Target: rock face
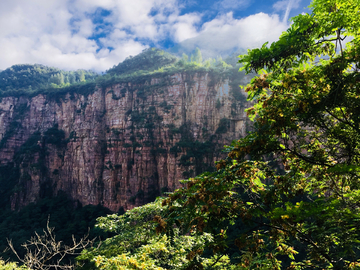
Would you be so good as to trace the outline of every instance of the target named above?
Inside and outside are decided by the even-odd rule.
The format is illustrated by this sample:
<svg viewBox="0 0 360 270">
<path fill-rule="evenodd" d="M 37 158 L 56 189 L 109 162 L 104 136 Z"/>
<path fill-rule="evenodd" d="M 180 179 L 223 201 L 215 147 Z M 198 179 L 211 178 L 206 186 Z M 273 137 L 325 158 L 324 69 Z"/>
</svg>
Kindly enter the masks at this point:
<svg viewBox="0 0 360 270">
<path fill-rule="evenodd" d="M 46 196 L 56 195 L 60 191 L 64 191 L 73 199 L 83 204 L 100 204 L 116 212 L 121 207 L 128 209 L 148 202 L 165 191 L 171 191 L 181 186 L 179 180 L 193 176 L 206 170 L 211 170 L 216 160 L 223 156 L 221 150 L 224 145 L 245 134 L 246 124 L 243 106 L 229 94 L 231 88 L 227 79 L 215 81 L 208 73 L 180 73 L 162 78 L 152 78 L 142 83 L 115 83 L 107 87 L 93 89 L 89 95 L 65 94 L 60 99 L 41 94 L 31 98 L 19 97 L 3 97 L 0 104 L 0 170 L 2 185 L 0 189 L 11 190 L 10 202 L 13 209 L 17 209 Z"/>
</svg>

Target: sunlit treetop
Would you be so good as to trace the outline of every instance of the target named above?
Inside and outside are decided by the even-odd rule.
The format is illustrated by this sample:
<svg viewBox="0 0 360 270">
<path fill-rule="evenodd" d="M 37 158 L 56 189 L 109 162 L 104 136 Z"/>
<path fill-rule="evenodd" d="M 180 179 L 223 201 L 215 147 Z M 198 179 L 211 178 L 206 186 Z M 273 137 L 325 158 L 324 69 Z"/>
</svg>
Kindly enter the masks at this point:
<svg viewBox="0 0 360 270">
<path fill-rule="evenodd" d="M 359 44 L 359 25 L 360 21 L 359 4 L 357 0 L 346 0 L 334 1 L 321 0 L 317 1 L 313 1 L 310 6 L 313 14 L 301 14 L 293 18 L 289 29 L 281 35 L 278 41 L 271 44 L 269 47 L 267 42 L 260 49 L 249 50 L 247 55 L 242 56 L 240 62 L 245 64 L 244 69 L 249 72 L 253 70 L 258 71 L 263 68 L 276 72 L 281 73 L 289 69 L 298 67 L 305 63 L 312 63 L 320 57 L 328 56 L 327 59 L 336 57 L 344 53 L 345 42 L 349 42 L 346 45 L 348 52 L 354 51 Z"/>
</svg>

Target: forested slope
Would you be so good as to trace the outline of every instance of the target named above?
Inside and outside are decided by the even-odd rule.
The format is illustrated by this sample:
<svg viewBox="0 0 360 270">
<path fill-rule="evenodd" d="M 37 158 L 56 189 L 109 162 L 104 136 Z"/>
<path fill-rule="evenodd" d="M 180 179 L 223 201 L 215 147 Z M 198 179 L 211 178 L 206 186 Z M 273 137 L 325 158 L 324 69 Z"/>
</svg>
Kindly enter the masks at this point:
<svg viewBox="0 0 360 270">
<path fill-rule="evenodd" d="M 99 218 L 96 227 L 112 234 L 97 246 L 86 248 L 77 259 L 76 268 L 81 269 L 303 269 L 360 269 L 360 229 L 359 135 L 360 107 L 359 99 L 360 25 L 359 4 L 357 0 L 314 0 L 310 7 L 313 14 L 301 14 L 294 18 L 288 30 L 281 35 L 278 41 L 250 51 L 239 59 L 246 72 L 259 72 L 260 76 L 254 78 L 246 88 L 252 106 L 246 109 L 246 114 L 253 122 L 252 130 L 243 138 L 238 138 L 226 147 L 227 155 L 216 163 L 216 170 L 202 173 L 183 181 L 181 187 L 151 203 L 131 209 L 120 215 L 115 214 Z M 178 68 L 203 80 L 210 74 L 219 80 L 229 79 L 232 69 L 222 61 L 197 64 L 185 58 L 161 70 L 143 72 L 142 76 L 154 76 L 158 72 L 168 75 Z M 192 150 L 201 140 L 194 140 L 188 145 L 181 138 L 189 138 L 188 133 L 182 134 L 177 146 Z M 107 88 L 113 82 L 136 77 L 130 74 L 125 76 L 119 75 L 102 79 Z M 230 127 L 227 120 L 220 121 L 213 128 L 215 136 Z M 179 160 L 196 167 L 197 157 L 193 151 L 191 155 L 185 154 Z M 232 94 L 235 105 L 230 112 L 235 112 L 233 120 L 239 115 L 236 109 L 243 103 Z M 116 98 L 121 96 L 121 89 L 109 89 Z M 220 105 L 213 99 L 216 110 L 224 110 L 220 97 Z M 204 134 L 205 130 L 194 129 L 191 134 Z M 214 150 L 212 145 L 202 144 L 202 148 Z M 186 84 L 194 91 L 194 84 L 189 80 Z M 211 80 L 206 83 L 209 88 L 215 86 Z M 196 89 L 203 88 L 195 81 Z M 186 96 L 192 95 L 191 91 L 185 91 Z M 217 64 L 217 71 L 211 69 Z"/>
<path fill-rule="evenodd" d="M 156 49 L 149 49 L 139 55 L 128 59 L 101 76 L 78 71 L 85 76 L 70 81 L 78 72 L 65 72 L 37 65 L 32 66 L 22 65 L 12 67 L 1 73 L 4 78 L 1 89 L 0 116 L 0 201 L 2 212 L 0 227 L 0 246 L 6 247 L 6 237 L 12 238 L 17 247 L 35 231 L 40 233 L 49 216 L 51 226 L 55 226 L 58 239 L 67 242 L 66 235 L 74 234 L 77 238 L 86 231 L 87 226 L 93 226 L 94 218 L 105 213 L 104 206 L 115 212 L 121 212 L 154 200 L 157 196 L 180 187 L 179 180 L 207 171 L 214 171 L 214 161 L 224 156 L 222 152 L 223 145 L 246 133 L 246 121 L 244 111 L 247 105 L 246 96 L 238 84 L 246 84 L 252 75 L 238 74 L 238 66 L 233 66 L 219 59 L 202 61 L 198 50 L 197 56 L 179 59 Z M 8 258 L 9 251 L 0 256 Z M 61 223 L 63 217 L 69 222 Z"/>
<path fill-rule="evenodd" d="M 247 109 L 247 114 L 254 124 L 253 129 L 246 137 L 234 141 L 227 148 L 227 157 L 217 162 L 217 171 L 204 173 L 183 181 L 183 187 L 151 204 L 132 210 L 121 216 L 115 215 L 99 218 L 97 227 L 118 234 L 106 240 L 100 247 L 84 251 L 79 260 L 86 263 L 82 269 L 142 269 L 355 269 L 360 269 L 360 219 L 359 142 L 360 104 L 359 100 L 360 24 L 359 2 L 354 0 L 314 0 L 311 5 L 312 14 L 301 14 L 294 18 L 288 30 L 282 34 L 278 41 L 250 51 L 239 59 L 247 72 L 254 71 L 261 73 L 245 88 L 255 105 Z"/>
</svg>

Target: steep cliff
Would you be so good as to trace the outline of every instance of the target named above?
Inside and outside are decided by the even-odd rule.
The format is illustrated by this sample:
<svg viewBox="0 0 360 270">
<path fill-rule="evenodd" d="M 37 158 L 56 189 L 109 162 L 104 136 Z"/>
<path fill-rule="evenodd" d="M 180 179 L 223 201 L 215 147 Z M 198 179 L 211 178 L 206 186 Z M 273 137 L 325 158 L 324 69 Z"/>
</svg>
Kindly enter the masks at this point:
<svg viewBox="0 0 360 270">
<path fill-rule="evenodd" d="M 83 204 L 100 204 L 116 211 L 121 207 L 128 209 L 152 200 L 163 192 L 173 190 L 180 186 L 179 179 L 183 179 L 213 168 L 214 162 L 222 156 L 221 150 L 224 145 L 244 135 L 246 127 L 243 102 L 236 101 L 236 97 L 231 94 L 233 85 L 228 77 L 202 70 L 184 71 L 176 73 L 156 73 L 136 79 L 108 80 L 104 83 L 86 85 L 88 93 L 64 91 L 62 95 L 39 94 L 31 96 L 11 96 L 3 97 L 0 103 L 0 192 L 4 203 L 9 203 L 14 210 L 20 208 L 43 197 L 56 195 L 59 191 L 63 191 L 73 199 Z"/>
</svg>

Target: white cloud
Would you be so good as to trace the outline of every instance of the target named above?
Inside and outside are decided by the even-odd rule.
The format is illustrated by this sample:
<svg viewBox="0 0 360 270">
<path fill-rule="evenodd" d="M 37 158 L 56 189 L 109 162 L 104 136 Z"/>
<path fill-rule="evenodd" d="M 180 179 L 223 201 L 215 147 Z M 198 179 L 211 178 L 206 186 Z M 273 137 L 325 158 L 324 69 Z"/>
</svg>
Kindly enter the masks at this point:
<svg viewBox="0 0 360 270">
<path fill-rule="evenodd" d="M 156 18 L 161 19 L 161 12 L 165 11 L 178 12 L 174 1 L 162 0 L 79 0 L 73 1 L 65 0 L 34 0 L 30 1 L 24 0 L 14 0 L 10 1 L 0 1 L 0 70 L 15 64 L 26 63 L 40 63 L 65 69 L 73 69 L 82 68 L 103 71 L 120 62 L 130 55 L 136 55 L 148 46 L 134 39 L 139 38 L 146 38 L 157 42 L 159 36 L 164 36 L 164 33 L 159 33 L 167 28 L 157 26 Z M 115 48 L 111 50 L 101 47 L 92 39 L 88 38 L 100 32 L 88 14 L 96 12 L 99 8 L 111 10 L 111 14 L 103 20 L 108 23 L 107 36 L 99 39 L 104 46 Z M 148 14 L 154 9 L 159 9 L 158 15 L 154 17 Z"/>
<path fill-rule="evenodd" d="M 185 49 L 191 50 L 198 46 L 202 50 L 204 57 L 214 57 L 242 48 L 253 48 L 261 45 L 266 42 L 272 42 L 277 40 L 281 33 L 287 29 L 287 25 L 281 22 L 278 15 L 269 15 L 264 13 L 260 13 L 241 19 L 235 19 L 233 16 L 232 11 L 208 22 L 203 25 L 202 29 L 196 37 L 187 40 L 181 43 L 181 46 Z"/>
<path fill-rule="evenodd" d="M 261 13 L 241 19 L 235 19 L 231 12 L 218 17 L 208 22 L 202 24 L 203 14 L 193 12 L 182 14 L 181 9 L 185 2 L 179 3 L 180 0 L 44 0 L 18 0 L 0 1 L 0 70 L 15 64 L 26 63 L 38 63 L 69 70 L 81 68 L 103 71 L 122 61 L 130 55 L 136 55 L 151 44 L 158 44 L 166 39 L 170 39 L 174 42 L 180 42 L 184 46 L 199 46 L 202 50 L 213 54 L 223 50 L 230 50 L 240 47 L 251 47 L 260 45 L 266 41 L 274 41 L 287 26 L 279 20 L 278 16 Z M 222 0 L 217 3 L 223 8 L 247 6 L 252 0 Z M 279 2 L 273 7 L 282 11 L 286 11 L 286 7 Z M 103 10 L 108 10 L 108 16 L 99 18 L 99 13 Z M 294 6 L 300 0 L 291 0 Z"/>
<path fill-rule="evenodd" d="M 196 29 L 196 24 L 200 22 L 201 19 L 199 15 L 195 14 L 186 14 L 181 16 L 177 17 L 177 19 L 171 27 L 171 32 L 176 42 L 180 42 L 187 39 L 192 38 L 198 35 L 198 33 Z"/>
<path fill-rule="evenodd" d="M 82 19 L 84 20 L 75 21 L 73 24 L 72 29 L 73 30 L 79 35 L 84 37 L 88 37 L 92 35 L 95 29 L 94 25 L 90 19 L 86 18 Z"/>
</svg>

